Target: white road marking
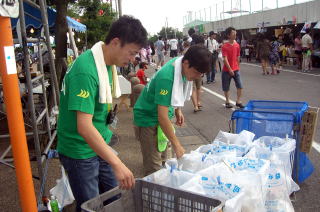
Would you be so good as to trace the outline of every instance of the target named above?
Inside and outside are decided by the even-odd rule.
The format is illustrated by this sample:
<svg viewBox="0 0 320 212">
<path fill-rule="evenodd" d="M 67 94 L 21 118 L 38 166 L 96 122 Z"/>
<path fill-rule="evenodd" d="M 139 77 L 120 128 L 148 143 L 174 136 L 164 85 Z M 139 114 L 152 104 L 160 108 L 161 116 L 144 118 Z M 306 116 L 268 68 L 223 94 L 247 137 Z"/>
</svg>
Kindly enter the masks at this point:
<svg viewBox="0 0 320 212">
<path fill-rule="evenodd" d="M 225 97 L 224 96 L 209 89 L 203 86 L 202 85 L 202 89 L 207 92 L 215 96 L 224 101 L 225 101 Z M 313 142 L 312 146 L 319 154 L 320 152 L 320 144 L 319 144 L 315 142 Z M 230 104 L 231 103 L 235 105 L 237 103 L 234 101 L 230 100 Z M 233 107 L 232 110 L 235 110 Z"/>
<path fill-rule="evenodd" d="M 284 69 L 281 71 L 295 73 L 300 74 L 312 76 L 315 76 L 320 77 L 320 73 L 319 75 L 315 74 L 306 73 L 302 72 L 293 71 L 293 70 Z M 241 64 L 252 66 L 257 67 L 261 67 L 260 65 L 254 64 L 243 62 Z"/>
<path fill-rule="evenodd" d="M 312 146 L 316 151 L 320 153 L 320 144 L 316 143 L 318 142 L 313 141 Z"/>
</svg>

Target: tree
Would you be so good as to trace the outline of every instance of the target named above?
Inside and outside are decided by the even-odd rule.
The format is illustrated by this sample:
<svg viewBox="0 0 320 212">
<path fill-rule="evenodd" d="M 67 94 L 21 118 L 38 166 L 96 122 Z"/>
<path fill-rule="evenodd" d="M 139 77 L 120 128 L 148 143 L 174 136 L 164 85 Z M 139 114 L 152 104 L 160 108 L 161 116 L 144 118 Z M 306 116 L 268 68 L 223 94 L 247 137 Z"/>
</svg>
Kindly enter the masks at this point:
<svg viewBox="0 0 320 212">
<path fill-rule="evenodd" d="M 116 16 L 116 13 L 113 12 L 110 3 L 104 3 L 99 0 L 79 0 L 75 6 L 78 11 L 78 14 L 84 14 L 80 18 L 81 22 L 87 26 L 87 39 L 88 47 L 90 47 L 98 41 L 104 41 L 105 37 L 111 26 L 112 22 Z M 85 46 L 85 34 L 78 33 L 77 35 L 80 39 L 79 47 Z"/>
<path fill-rule="evenodd" d="M 163 27 L 158 34 L 158 36 L 163 36 L 161 37 L 169 39 L 174 38 L 181 38 L 183 37 L 183 33 L 179 31 L 178 30 L 171 27 Z"/>
<path fill-rule="evenodd" d="M 56 59 L 56 65 L 57 77 L 60 84 L 66 71 L 65 60 L 67 57 L 67 37 L 68 27 L 66 17 L 68 15 L 73 18 L 80 19 L 81 22 L 87 26 L 87 34 L 88 46 L 90 47 L 96 42 L 100 40 L 104 40 L 106 33 L 109 29 L 111 25 L 112 20 L 114 19 L 115 15 L 110 4 L 108 3 L 103 3 L 99 0 L 49 0 L 47 4 L 56 8 L 57 12 L 55 27 Z M 82 41 L 77 43 L 81 50 L 85 44 L 86 38 L 86 34 L 82 33 L 76 33 L 77 37 Z"/>
</svg>

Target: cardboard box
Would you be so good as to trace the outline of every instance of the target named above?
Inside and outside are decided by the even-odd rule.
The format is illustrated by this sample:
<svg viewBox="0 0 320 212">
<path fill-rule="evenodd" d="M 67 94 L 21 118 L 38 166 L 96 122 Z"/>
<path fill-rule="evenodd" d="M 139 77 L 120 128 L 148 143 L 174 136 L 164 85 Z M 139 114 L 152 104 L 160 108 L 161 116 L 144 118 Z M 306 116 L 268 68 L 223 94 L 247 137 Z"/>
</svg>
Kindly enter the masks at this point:
<svg viewBox="0 0 320 212">
<path fill-rule="evenodd" d="M 312 147 L 312 142 L 314 141 L 318 115 L 319 108 L 315 108 L 309 107 L 308 111 L 304 113 L 304 115 L 302 119 L 302 122 L 300 130 L 300 151 L 303 152 L 309 153 Z"/>
</svg>

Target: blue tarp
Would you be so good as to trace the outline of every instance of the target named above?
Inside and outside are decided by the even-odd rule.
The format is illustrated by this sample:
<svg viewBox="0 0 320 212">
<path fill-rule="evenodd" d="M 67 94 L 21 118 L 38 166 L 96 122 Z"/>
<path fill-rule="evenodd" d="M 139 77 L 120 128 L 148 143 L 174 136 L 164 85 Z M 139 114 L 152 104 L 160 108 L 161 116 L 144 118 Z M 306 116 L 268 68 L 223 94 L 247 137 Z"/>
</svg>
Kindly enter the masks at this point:
<svg viewBox="0 0 320 212">
<path fill-rule="evenodd" d="M 41 12 L 39 8 L 34 7 L 30 4 L 26 2 L 23 2 L 24 6 L 25 18 L 26 27 L 32 26 L 33 28 L 37 28 L 37 29 L 42 27 L 42 21 Z M 69 26 L 74 30 L 78 32 L 84 32 L 86 31 L 86 27 L 85 25 L 80 23 L 69 17 L 67 17 L 67 21 L 68 25 Z M 53 9 L 48 7 L 47 11 L 48 17 L 48 23 L 50 28 L 54 27 L 56 18 L 56 11 Z M 15 29 L 18 21 L 18 18 L 11 18 L 12 29 Z"/>
</svg>

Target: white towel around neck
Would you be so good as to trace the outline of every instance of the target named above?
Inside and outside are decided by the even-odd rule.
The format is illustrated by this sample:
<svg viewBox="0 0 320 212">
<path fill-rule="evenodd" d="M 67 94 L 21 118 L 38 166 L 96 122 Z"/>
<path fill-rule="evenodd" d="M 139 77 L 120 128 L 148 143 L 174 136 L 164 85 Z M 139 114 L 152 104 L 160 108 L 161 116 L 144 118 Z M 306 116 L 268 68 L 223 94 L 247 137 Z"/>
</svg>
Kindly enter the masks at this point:
<svg viewBox="0 0 320 212">
<path fill-rule="evenodd" d="M 182 56 L 178 58 L 177 58 L 174 63 L 174 79 L 172 92 L 171 101 L 171 106 L 176 107 L 183 107 L 186 100 L 190 100 L 190 97 L 192 93 L 192 81 L 189 81 L 183 82 L 182 71 L 182 60 L 183 56 Z"/>
<path fill-rule="evenodd" d="M 109 83 L 109 79 L 108 72 L 104 58 L 102 47 L 104 43 L 101 41 L 99 41 L 91 48 L 92 52 L 95 62 L 98 74 L 99 80 L 99 102 L 103 104 L 109 103 L 110 105 L 112 102 L 112 98 L 118 98 L 121 96 L 121 92 L 118 79 L 117 70 L 115 65 L 112 65 L 113 94 Z"/>
</svg>

